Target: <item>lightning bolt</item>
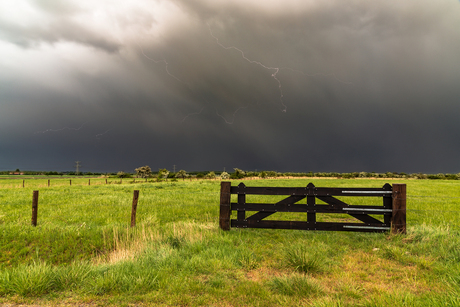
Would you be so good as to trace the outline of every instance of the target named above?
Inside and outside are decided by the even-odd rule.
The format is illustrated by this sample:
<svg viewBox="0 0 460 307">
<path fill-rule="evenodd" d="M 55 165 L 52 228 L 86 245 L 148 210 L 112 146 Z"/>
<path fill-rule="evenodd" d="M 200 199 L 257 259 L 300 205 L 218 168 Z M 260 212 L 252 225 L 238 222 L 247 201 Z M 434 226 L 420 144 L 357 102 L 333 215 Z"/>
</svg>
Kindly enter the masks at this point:
<svg viewBox="0 0 460 307">
<path fill-rule="evenodd" d="M 287 107 L 284 103 L 283 100 L 283 96 L 282 85 L 280 81 L 277 77 L 278 72 L 279 74 L 280 68 L 276 67 L 270 67 L 265 65 L 258 61 L 252 60 L 246 57 L 245 53 L 240 49 L 234 46 L 224 46 L 224 45 L 220 43 L 219 38 L 214 35 L 210 26 L 209 23 L 207 23 L 210 34 L 216 41 L 217 44 L 224 49 L 228 50 L 232 49 L 238 51 L 241 55 L 243 59 L 252 64 L 256 64 L 268 70 L 270 70 L 274 71 L 271 75 L 273 78 L 278 84 L 278 86 L 280 94 L 280 102 L 282 106 L 283 107 L 282 112 L 287 112 Z"/>
<path fill-rule="evenodd" d="M 145 57 L 150 60 L 157 64 L 160 63 L 164 63 L 165 65 L 165 69 L 168 75 L 180 82 L 184 84 L 187 84 L 184 82 L 180 79 L 171 73 L 170 72 L 168 66 L 169 64 L 165 59 L 161 60 L 156 60 L 151 58 L 145 54 L 141 45 L 137 45 L 140 47 L 141 51 L 144 56 Z"/>
<path fill-rule="evenodd" d="M 267 66 L 262 63 L 261 62 L 249 59 L 245 54 L 244 51 L 234 46 L 226 46 L 221 43 L 218 38 L 213 33 L 209 23 L 207 24 L 210 34 L 215 40 L 218 45 L 224 49 L 228 50 L 232 49 L 238 51 L 241 55 L 243 59 L 252 64 L 256 64 L 268 70 L 272 70 L 273 72 L 271 75 L 278 84 L 280 95 L 280 102 L 283 108 L 283 112 L 287 112 L 287 106 L 284 104 L 283 99 L 284 96 L 283 93 L 281 81 L 277 78 L 277 74 L 282 70 L 289 70 L 295 72 L 301 73 L 305 76 L 313 77 L 320 76 L 332 76 L 336 81 L 349 85 L 353 83 L 345 81 L 337 77 L 335 73 L 330 73 L 326 74 L 322 73 L 308 74 L 302 71 L 293 69 L 288 67 L 273 67 Z M 223 117 L 220 114 L 218 115 Z"/>
<path fill-rule="evenodd" d="M 42 131 L 37 131 L 33 133 L 35 134 L 43 133 L 41 134 L 43 134 L 47 132 L 56 132 L 66 130 L 72 130 L 77 131 L 81 129 L 87 122 L 84 122 L 79 128 L 63 127 L 64 128 L 54 129 L 49 129 Z"/>
<path fill-rule="evenodd" d="M 183 118 L 181 122 L 183 122 L 189 117 L 194 115 L 198 115 L 201 114 L 204 109 L 203 107 L 199 112 L 197 112 L 191 113 L 187 115 Z"/>
<path fill-rule="evenodd" d="M 241 107 L 239 108 L 233 113 L 232 120 L 231 122 L 227 121 L 227 119 L 223 116 L 216 110 L 216 114 L 223 119 L 226 123 L 231 125 L 232 124 L 234 123 L 235 118 L 236 114 L 239 110 L 249 108 L 247 107 Z"/>
<path fill-rule="evenodd" d="M 99 139 L 99 137 L 104 135 L 113 129 L 109 129 L 104 132 L 96 135 L 95 137 Z"/>
</svg>

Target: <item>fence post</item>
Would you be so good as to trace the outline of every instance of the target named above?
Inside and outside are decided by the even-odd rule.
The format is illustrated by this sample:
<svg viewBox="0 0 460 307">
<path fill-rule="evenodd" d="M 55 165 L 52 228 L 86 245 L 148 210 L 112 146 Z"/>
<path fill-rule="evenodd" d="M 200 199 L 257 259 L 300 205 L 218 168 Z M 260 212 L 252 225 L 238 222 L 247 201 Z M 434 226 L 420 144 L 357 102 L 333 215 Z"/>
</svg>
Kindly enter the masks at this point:
<svg viewBox="0 0 460 307">
<path fill-rule="evenodd" d="M 48 187 L 50 187 L 50 179 L 48 179 Z"/>
<path fill-rule="evenodd" d="M 406 184 L 393 184 L 393 191 L 392 195 L 393 201 L 392 208 L 393 212 L 391 221 L 391 225 L 392 233 L 398 234 L 406 234 Z"/>
<path fill-rule="evenodd" d="M 70 186 L 72 185 L 72 180 L 70 179 L 69 178 Z"/>
<path fill-rule="evenodd" d="M 107 179 L 105 179 L 105 184 L 107 184 Z"/>
<path fill-rule="evenodd" d="M 32 211 L 32 226 L 36 226 L 37 225 L 38 207 L 38 201 L 39 191 L 33 191 Z"/>
<path fill-rule="evenodd" d="M 139 190 L 134 190 L 133 197 L 132 207 L 131 222 L 131 227 L 134 227 L 136 223 L 136 216 L 137 206 L 139 195 Z"/>
<path fill-rule="evenodd" d="M 89 187 L 91 184 L 90 183 L 90 179 L 88 179 L 88 183 Z"/>
<path fill-rule="evenodd" d="M 222 230 L 230 230 L 231 203 L 230 205 L 231 199 L 231 182 L 221 182 L 220 203 L 220 214 L 219 225 Z"/>
<path fill-rule="evenodd" d="M 25 180 L 23 180 L 22 188 L 23 187 L 24 189 L 25 185 Z"/>
</svg>

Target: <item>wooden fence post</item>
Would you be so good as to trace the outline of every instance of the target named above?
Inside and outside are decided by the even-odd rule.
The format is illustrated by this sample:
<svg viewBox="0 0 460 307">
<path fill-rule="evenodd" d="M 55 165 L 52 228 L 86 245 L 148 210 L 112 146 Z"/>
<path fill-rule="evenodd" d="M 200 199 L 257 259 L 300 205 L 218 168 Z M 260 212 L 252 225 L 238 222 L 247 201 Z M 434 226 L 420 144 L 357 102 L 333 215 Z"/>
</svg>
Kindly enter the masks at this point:
<svg viewBox="0 0 460 307">
<path fill-rule="evenodd" d="M 50 187 L 50 179 L 48 179 L 48 187 Z"/>
<path fill-rule="evenodd" d="M 24 189 L 25 185 L 25 180 L 23 180 L 22 188 L 23 187 Z"/>
<path fill-rule="evenodd" d="M 137 206 L 139 195 L 139 190 L 134 190 L 133 197 L 132 207 L 131 222 L 131 227 L 134 227 L 136 223 L 136 216 Z"/>
<path fill-rule="evenodd" d="M 38 209 L 38 201 L 39 191 L 33 191 L 32 211 L 32 226 L 36 226 L 37 225 Z"/>
<path fill-rule="evenodd" d="M 107 179 L 105 179 L 105 184 L 107 184 Z"/>
<path fill-rule="evenodd" d="M 221 182 L 220 203 L 220 214 L 219 225 L 222 230 L 230 230 L 230 226 L 231 206 L 231 182 Z"/>
<path fill-rule="evenodd" d="M 72 185 L 72 181 L 73 180 L 69 179 L 70 187 Z"/>
<path fill-rule="evenodd" d="M 406 184 L 393 184 L 393 194 L 392 192 L 393 203 L 392 207 L 393 211 L 391 222 L 392 233 L 398 234 L 406 234 Z"/>
<path fill-rule="evenodd" d="M 90 180 L 89 178 L 88 180 L 88 185 L 90 186 L 91 185 Z"/>
</svg>

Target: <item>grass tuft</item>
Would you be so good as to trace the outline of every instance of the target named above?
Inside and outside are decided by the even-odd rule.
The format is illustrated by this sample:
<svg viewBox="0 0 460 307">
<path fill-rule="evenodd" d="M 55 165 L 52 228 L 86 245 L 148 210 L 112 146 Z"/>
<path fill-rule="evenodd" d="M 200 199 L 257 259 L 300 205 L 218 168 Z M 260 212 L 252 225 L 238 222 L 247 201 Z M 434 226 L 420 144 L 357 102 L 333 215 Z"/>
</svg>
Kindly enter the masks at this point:
<svg viewBox="0 0 460 307">
<path fill-rule="evenodd" d="M 268 285 L 271 290 L 277 292 L 278 294 L 292 296 L 301 296 L 301 297 L 314 295 L 319 294 L 323 292 L 320 286 L 311 277 L 303 275 L 294 274 L 289 276 L 276 277 L 269 281 Z"/>
<path fill-rule="evenodd" d="M 325 257 L 315 252 L 310 250 L 303 246 L 294 246 L 287 251 L 285 258 L 288 264 L 292 267 L 297 271 L 305 273 L 317 273 L 325 271 Z"/>
<path fill-rule="evenodd" d="M 0 293 L 5 294 L 18 294 L 27 297 L 34 297 L 43 295 L 49 293 L 54 290 L 61 290 L 63 285 L 60 283 L 60 279 L 56 269 L 44 263 L 34 263 L 30 265 L 21 265 L 9 272 L 5 271 L 1 273 L 0 282 Z"/>
</svg>

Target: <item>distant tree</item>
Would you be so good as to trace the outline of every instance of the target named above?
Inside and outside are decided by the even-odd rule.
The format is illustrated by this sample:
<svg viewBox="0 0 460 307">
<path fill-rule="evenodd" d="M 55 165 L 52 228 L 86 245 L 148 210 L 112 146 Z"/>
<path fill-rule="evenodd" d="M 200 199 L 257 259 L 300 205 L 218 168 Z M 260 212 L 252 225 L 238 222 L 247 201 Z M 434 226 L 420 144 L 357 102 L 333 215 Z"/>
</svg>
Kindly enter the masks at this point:
<svg viewBox="0 0 460 307">
<path fill-rule="evenodd" d="M 182 178 L 184 181 L 185 177 L 187 177 L 187 172 L 185 170 L 181 170 L 177 172 L 175 176 L 177 178 Z"/>
<path fill-rule="evenodd" d="M 62 173 L 59 173 L 55 171 L 52 171 L 48 172 L 43 173 L 48 176 L 51 176 L 56 175 L 54 176 L 61 175 L 62 177 Z"/>
<path fill-rule="evenodd" d="M 259 176 L 259 172 L 251 171 L 249 171 L 245 173 L 245 177 L 257 177 Z"/>
<path fill-rule="evenodd" d="M 245 177 L 245 172 L 243 170 L 236 168 L 234 168 L 235 172 L 230 176 L 230 178 L 235 179 L 240 179 Z"/>
<path fill-rule="evenodd" d="M 132 178 L 132 175 L 128 173 L 122 172 L 124 171 L 119 171 L 116 176 L 119 178 Z"/>
<path fill-rule="evenodd" d="M 206 174 L 205 178 L 208 179 L 215 179 L 216 177 L 216 175 L 214 171 L 209 172 L 208 174 Z"/>
<path fill-rule="evenodd" d="M 157 180 L 160 181 L 163 179 L 166 179 L 168 177 L 169 171 L 166 169 L 160 169 L 158 172 L 157 176 Z"/>
<path fill-rule="evenodd" d="M 135 169 L 136 173 L 136 176 L 142 178 L 147 178 L 151 176 L 151 169 L 150 167 L 146 165 Z"/>
<path fill-rule="evenodd" d="M 224 180 L 227 179 L 229 179 L 230 175 L 226 172 L 225 171 L 221 173 L 220 178 Z"/>
</svg>

